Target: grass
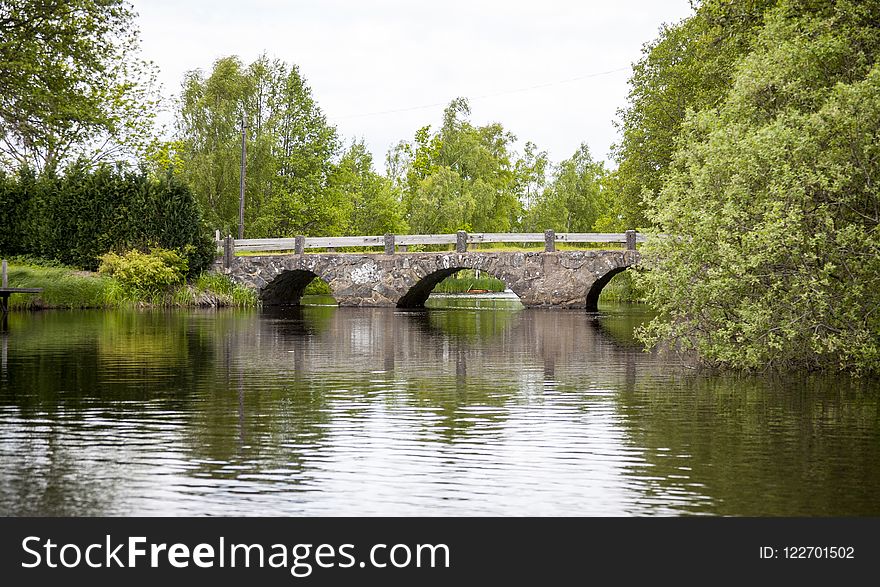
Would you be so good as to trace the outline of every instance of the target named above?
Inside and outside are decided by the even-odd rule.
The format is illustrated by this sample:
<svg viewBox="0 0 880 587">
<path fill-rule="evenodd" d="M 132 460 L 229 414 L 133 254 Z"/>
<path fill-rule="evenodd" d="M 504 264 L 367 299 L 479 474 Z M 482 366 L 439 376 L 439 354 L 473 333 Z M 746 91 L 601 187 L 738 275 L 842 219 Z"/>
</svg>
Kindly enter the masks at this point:
<svg viewBox="0 0 880 587">
<path fill-rule="evenodd" d="M 631 271 L 623 271 L 612 278 L 601 291 L 599 302 L 627 302 L 646 303 L 644 292 L 638 289 L 633 282 Z"/>
<path fill-rule="evenodd" d="M 13 294 L 9 299 L 10 309 L 33 309 L 56 308 L 61 309 L 130 307 L 145 306 L 174 307 L 221 306 L 249 307 L 257 304 L 257 296 L 252 290 L 234 283 L 223 275 L 204 272 L 189 282 L 175 287 L 165 292 L 147 292 L 127 288 L 115 279 L 50 263 L 27 259 L 23 262 L 14 260 L 10 262 L 8 275 L 10 287 L 44 288 L 41 294 Z"/>
<path fill-rule="evenodd" d="M 212 292 L 215 295 L 226 301 L 225 305 L 239 307 L 247 307 L 256 305 L 258 299 L 256 293 L 252 289 L 233 283 L 228 277 L 216 273 L 202 272 L 195 281 L 194 287 L 199 291 L 206 293 Z"/>
<path fill-rule="evenodd" d="M 483 290 L 493 292 L 500 292 L 506 290 L 506 285 L 503 281 L 482 273 L 481 277 L 476 277 L 474 270 L 462 270 L 440 282 L 433 290 L 436 293 L 465 293 L 472 290 Z"/>
<path fill-rule="evenodd" d="M 303 295 L 332 295 L 332 292 L 328 284 L 323 280 L 319 278 L 316 278 L 308 284 L 304 290 Z"/>
<path fill-rule="evenodd" d="M 13 294 L 9 299 L 10 308 L 32 309 L 49 308 L 91 308 L 106 307 L 109 294 L 112 288 L 111 279 L 61 267 L 44 267 L 33 265 L 9 265 L 8 275 L 9 287 L 43 288 L 42 294 Z"/>
</svg>

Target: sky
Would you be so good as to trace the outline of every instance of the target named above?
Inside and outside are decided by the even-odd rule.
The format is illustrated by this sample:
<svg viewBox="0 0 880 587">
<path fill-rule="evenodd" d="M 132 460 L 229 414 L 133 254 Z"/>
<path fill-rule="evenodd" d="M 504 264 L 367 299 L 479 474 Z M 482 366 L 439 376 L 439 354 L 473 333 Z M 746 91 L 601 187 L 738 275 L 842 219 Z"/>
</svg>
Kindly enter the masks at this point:
<svg viewBox="0 0 880 587">
<path fill-rule="evenodd" d="M 571 156 L 584 141 L 596 160 L 609 159 L 609 147 L 620 138 L 614 124 L 618 109 L 625 105 L 632 64 L 640 59 L 643 44 L 655 38 L 662 23 L 675 23 L 693 13 L 688 0 L 506 0 L 425 2 L 398 0 L 311 0 L 132 0 L 141 34 L 142 57 L 156 63 L 167 105 L 178 95 L 185 71 L 200 69 L 209 74 L 215 59 L 236 54 L 247 64 L 262 54 L 298 65 L 318 104 L 345 143 L 362 139 L 374 156 L 376 170 L 383 171 L 386 152 L 401 140 L 412 140 L 415 131 L 425 125 L 439 126 L 444 108 L 456 96 L 469 98 L 474 125 L 498 122 L 518 138 L 518 151 L 529 140 L 556 162 Z M 168 111 L 159 118 L 170 126 L 172 115 Z"/>
</svg>

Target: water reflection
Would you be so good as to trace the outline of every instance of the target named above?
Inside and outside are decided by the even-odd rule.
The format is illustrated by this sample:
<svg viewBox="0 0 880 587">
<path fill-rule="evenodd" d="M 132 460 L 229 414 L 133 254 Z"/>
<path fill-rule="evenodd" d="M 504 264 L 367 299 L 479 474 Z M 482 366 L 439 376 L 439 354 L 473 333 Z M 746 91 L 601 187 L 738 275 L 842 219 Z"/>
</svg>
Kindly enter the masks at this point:
<svg viewBox="0 0 880 587">
<path fill-rule="evenodd" d="M 687 513 L 738 515 L 877 515 L 880 511 L 880 431 L 877 381 L 735 379 L 682 373 L 632 343 L 632 326 L 647 318 L 644 308 L 608 305 L 600 315 L 571 311 L 521 310 L 518 304 L 459 300 L 444 307 L 418 311 L 304 306 L 263 311 L 181 312 L 65 312 L 11 315 L 0 367 L 0 514 L 58 515 L 215 514 L 223 515 L 338 514 L 447 515 L 658 515 Z"/>
<path fill-rule="evenodd" d="M 643 449 L 647 462 L 643 472 L 656 480 L 650 499 L 666 500 L 671 493 L 685 495 L 695 489 L 712 498 L 708 508 L 694 503 L 681 503 L 681 509 L 728 515 L 876 515 L 880 509 L 871 489 L 880 483 L 880 463 L 878 459 L 878 387 L 876 381 L 849 381 L 831 377 L 794 376 L 787 379 L 691 376 L 665 380 L 664 393 L 657 393 L 650 384 L 640 385 L 638 393 L 620 396 L 620 411 L 640 424 L 629 429 L 628 441 Z"/>
</svg>

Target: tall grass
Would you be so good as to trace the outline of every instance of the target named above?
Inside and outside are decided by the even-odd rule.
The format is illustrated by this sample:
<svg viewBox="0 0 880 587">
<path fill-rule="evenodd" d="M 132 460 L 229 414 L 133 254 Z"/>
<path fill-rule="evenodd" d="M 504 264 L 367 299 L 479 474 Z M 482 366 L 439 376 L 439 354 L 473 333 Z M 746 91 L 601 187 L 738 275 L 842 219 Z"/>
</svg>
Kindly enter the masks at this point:
<svg viewBox="0 0 880 587">
<path fill-rule="evenodd" d="M 10 265 L 8 274 L 10 287 L 44 288 L 41 294 L 13 294 L 9 299 L 10 308 L 32 309 L 49 308 L 99 308 L 107 306 L 108 294 L 112 286 L 111 279 L 60 267 L 50 267 Z"/>
<path fill-rule="evenodd" d="M 67 309 L 90 308 L 109 308 L 147 306 L 174 307 L 218 306 L 254 307 L 258 301 L 256 293 L 251 289 L 235 284 L 226 275 L 204 272 L 189 283 L 178 285 L 164 292 L 149 292 L 130 288 L 113 278 L 60 266 L 46 266 L 33 264 L 33 260 L 28 259 L 28 264 L 9 263 L 9 287 L 44 288 L 41 294 L 14 294 L 10 296 L 9 303 L 11 309 L 35 309 L 52 308 Z"/>
<path fill-rule="evenodd" d="M 227 276 L 215 273 L 203 272 L 196 279 L 189 289 L 203 300 L 207 296 L 214 296 L 216 301 L 214 305 L 240 307 L 252 307 L 258 303 L 258 297 L 254 290 L 232 282 Z"/>
<path fill-rule="evenodd" d="M 503 281 L 482 273 L 478 278 L 473 270 L 462 270 L 451 276 L 446 278 L 435 287 L 433 291 L 437 293 L 465 293 L 472 290 L 484 290 L 492 292 L 500 292 L 506 290 L 506 285 Z"/>
</svg>

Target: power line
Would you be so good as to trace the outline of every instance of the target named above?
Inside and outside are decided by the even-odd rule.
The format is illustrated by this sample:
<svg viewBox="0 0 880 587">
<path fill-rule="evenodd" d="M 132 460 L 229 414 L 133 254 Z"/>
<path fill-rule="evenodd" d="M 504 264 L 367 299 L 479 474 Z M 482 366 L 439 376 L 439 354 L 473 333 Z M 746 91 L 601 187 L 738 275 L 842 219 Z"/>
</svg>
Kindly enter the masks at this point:
<svg viewBox="0 0 880 587">
<path fill-rule="evenodd" d="M 629 70 L 629 67 L 621 67 L 615 69 L 593 73 L 581 76 L 524 87 L 512 89 L 476 96 L 471 100 L 478 100 L 517 93 L 525 92 L 574 82 Z M 445 106 L 446 102 L 434 103 L 388 110 L 348 115 L 337 117 L 337 119 L 346 119 L 385 115 L 413 111 L 435 108 L 439 106 Z"/>
</svg>

